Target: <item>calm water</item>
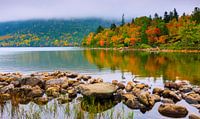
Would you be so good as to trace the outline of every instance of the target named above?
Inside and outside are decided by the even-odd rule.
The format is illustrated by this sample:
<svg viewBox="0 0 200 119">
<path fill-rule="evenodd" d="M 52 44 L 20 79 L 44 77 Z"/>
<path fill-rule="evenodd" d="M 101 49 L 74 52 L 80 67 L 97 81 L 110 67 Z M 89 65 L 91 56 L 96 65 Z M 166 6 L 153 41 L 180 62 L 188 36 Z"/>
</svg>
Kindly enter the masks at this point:
<svg viewBox="0 0 200 119">
<path fill-rule="evenodd" d="M 141 52 L 125 51 L 125 52 L 106 50 L 90 50 L 79 48 L 0 48 L 0 72 L 16 72 L 29 73 L 41 71 L 50 71 L 61 70 L 74 71 L 80 73 L 92 75 L 94 77 L 102 77 L 106 81 L 110 81 L 114 79 L 121 81 L 126 81 L 134 79 L 148 84 L 154 87 L 162 87 L 164 82 L 167 80 L 185 80 L 189 81 L 193 84 L 200 85 L 200 53 L 153 53 Z M 77 118 L 81 117 L 90 118 L 118 118 L 131 118 L 133 117 L 137 119 L 144 118 L 165 118 L 158 113 L 157 109 L 160 103 L 156 103 L 153 109 L 143 114 L 138 110 L 131 110 L 121 103 L 108 108 L 107 110 L 99 113 L 91 113 L 84 110 L 80 108 L 80 102 L 75 99 L 71 103 L 60 105 L 54 100 L 50 102 L 45 106 L 39 106 L 33 103 L 29 103 L 28 105 L 19 105 L 19 107 L 12 107 L 11 103 L 9 102 L 1 106 L 1 118 L 21 118 L 26 114 L 25 116 L 36 117 L 41 117 L 45 119 L 58 118 Z M 198 115 L 198 110 L 194 108 L 189 105 L 184 101 L 177 102 L 187 107 L 190 112 L 196 112 Z"/>
</svg>

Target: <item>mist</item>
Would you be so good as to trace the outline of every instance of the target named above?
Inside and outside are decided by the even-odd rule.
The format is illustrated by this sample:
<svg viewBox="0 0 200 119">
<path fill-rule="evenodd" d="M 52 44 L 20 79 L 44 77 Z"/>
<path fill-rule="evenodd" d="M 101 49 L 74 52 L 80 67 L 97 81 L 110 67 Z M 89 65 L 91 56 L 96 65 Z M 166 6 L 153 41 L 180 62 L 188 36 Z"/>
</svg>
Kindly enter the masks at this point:
<svg viewBox="0 0 200 119">
<path fill-rule="evenodd" d="M 0 0 L 0 22 L 11 21 L 21 20 L 36 19 L 62 19 L 81 18 L 85 18 L 92 17 L 108 19 L 120 19 L 123 13 L 125 14 L 125 18 L 130 18 L 134 17 L 154 15 L 156 12 L 163 17 L 164 11 L 172 11 L 175 7 L 180 15 L 184 12 L 189 15 L 194 8 L 195 7 L 199 7 L 200 3 L 200 0 L 138 0 L 140 1 L 132 0 Z"/>
</svg>

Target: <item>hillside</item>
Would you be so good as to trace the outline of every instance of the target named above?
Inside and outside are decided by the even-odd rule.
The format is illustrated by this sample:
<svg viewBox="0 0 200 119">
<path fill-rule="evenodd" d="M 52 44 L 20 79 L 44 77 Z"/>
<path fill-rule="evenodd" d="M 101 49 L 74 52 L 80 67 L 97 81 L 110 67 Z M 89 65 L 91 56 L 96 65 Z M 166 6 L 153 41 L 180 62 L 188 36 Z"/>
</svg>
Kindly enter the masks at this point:
<svg viewBox="0 0 200 119">
<path fill-rule="evenodd" d="M 85 38 L 82 43 L 84 46 L 91 47 L 123 47 L 138 48 L 142 49 L 147 48 L 158 48 L 158 47 L 162 49 L 187 49 L 191 50 L 195 49 L 200 50 L 200 8 L 196 7 L 192 13 L 193 14 L 187 14 L 183 13 L 183 15 L 178 15 L 176 8 L 172 11 L 164 13 L 164 16 L 159 16 L 156 12 L 154 16 L 155 17 L 147 16 L 138 17 L 132 20 L 132 22 L 124 24 L 124 18 L 122 18 L 122 22 L 120 26 L 118 26 L 114 24 L 112 24 L 110 28 L 107 28 L 99 27 L 96 33 L 92 32 L 86 37 Z"/>
<path fill-rule="evenodd" d="M 100 24 L 101 26 L 107 27 L 113 22 L 111 21 L 99 19 L 92 18 L 90 19 L 84 19 L 64 20 L 58 20 L 54 19 L 48 20 L 30 20 L 24 21 L 6 22 L 0 23 L 0 46 L 34 46 L 32 47 L 39 46 L 69 46 L 78 45 L 81 43 L 84 36 L 91 32 L 94 32 Z"/>
</svg>

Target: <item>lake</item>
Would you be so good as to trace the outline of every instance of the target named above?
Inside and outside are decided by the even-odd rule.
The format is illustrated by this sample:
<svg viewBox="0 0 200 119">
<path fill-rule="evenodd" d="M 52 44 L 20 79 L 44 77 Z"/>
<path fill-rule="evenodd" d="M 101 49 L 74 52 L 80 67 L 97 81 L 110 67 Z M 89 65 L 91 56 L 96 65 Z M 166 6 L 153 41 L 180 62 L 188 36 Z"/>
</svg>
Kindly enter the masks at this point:
<svg viewBox="0 0 200 119">
<path fill-rule="evenodd" d="M 31 47 L 33 48 L 0 48 L 0 72 L 19 72 L 27 74 L 35 72 L 52 72 L 56 70 L 77 72 L 78 73 L 90 75 L 93 77 L 99 77 L 103 78 L 105 82 L 110 82 L 114 79 L 125 82 L 135 80 L 145 83 L 153 87 L 163 87 L 163 83 L 166 81 L 186 80 L 195 85 L 200 85 L 200 53 L 171 53 L 131 51 L 121 51 L 111 50 L 95 49 L 97 50 L 71 47 L 53 47 L 37 48 Z M 143 113 L 138 110 L 132 110 L 122 103 L 115 105 L 102 112 L 93 113 L 83 110 L 80 106 L 81 102 L 77 99 L 75 99 L 71 102 L 66 104 L 58 104 L 56 100 L 53 100 L 44 106 L 40 106 L 32 102 L 25 105 L 21 104 L 17 107 L 13 106 L 10 101 L 0 105 L 1 113 L 1 118 L 22 118 L 27 117 L 31 118 L 33 117 L 38 118 L 40 117 L 44 119 L 61 118 L 114 118 L 112 119 L 121 118 L 130 118 L 134 117 L 135 119 L 166 118 L 160 115 L 157 109 L 160 103 L 156 103 L 152 110 Z M 183 100 L 177 103 L 183 105 L 189 110 L 189 113 L 194 112 L 199 114 L 198 110 Z"/>
</svg>

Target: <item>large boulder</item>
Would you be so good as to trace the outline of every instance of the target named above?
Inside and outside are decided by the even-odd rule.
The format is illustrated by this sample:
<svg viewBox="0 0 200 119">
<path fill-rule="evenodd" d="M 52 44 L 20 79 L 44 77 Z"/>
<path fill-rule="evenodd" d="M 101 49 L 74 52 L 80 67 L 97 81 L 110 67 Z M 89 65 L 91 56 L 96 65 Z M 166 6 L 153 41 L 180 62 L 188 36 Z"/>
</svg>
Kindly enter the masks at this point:
<svg viewBox="0 0 200 119">
<path fill-rule="evenodd" d="M 117 91 L 117 87 L 114 85 L 110 83 L 96 83 L 94 84 L 81 84 L 79 85 L 79 89 L 82 95 L 87 96 L 93 96 L 99 98 L 109 98 L 114 95 L 112 94 L 115 93 Z"/>
<path fill-rule="evenodd" d="M 164 116 L 176 118 L 182 118 L 186 116 L 187 116 L 188 112 L 188 111 L 185 107 L 173 104 L 161 104 L 158 109 L 159 113 L 163 115 Z"/>
</svg>

